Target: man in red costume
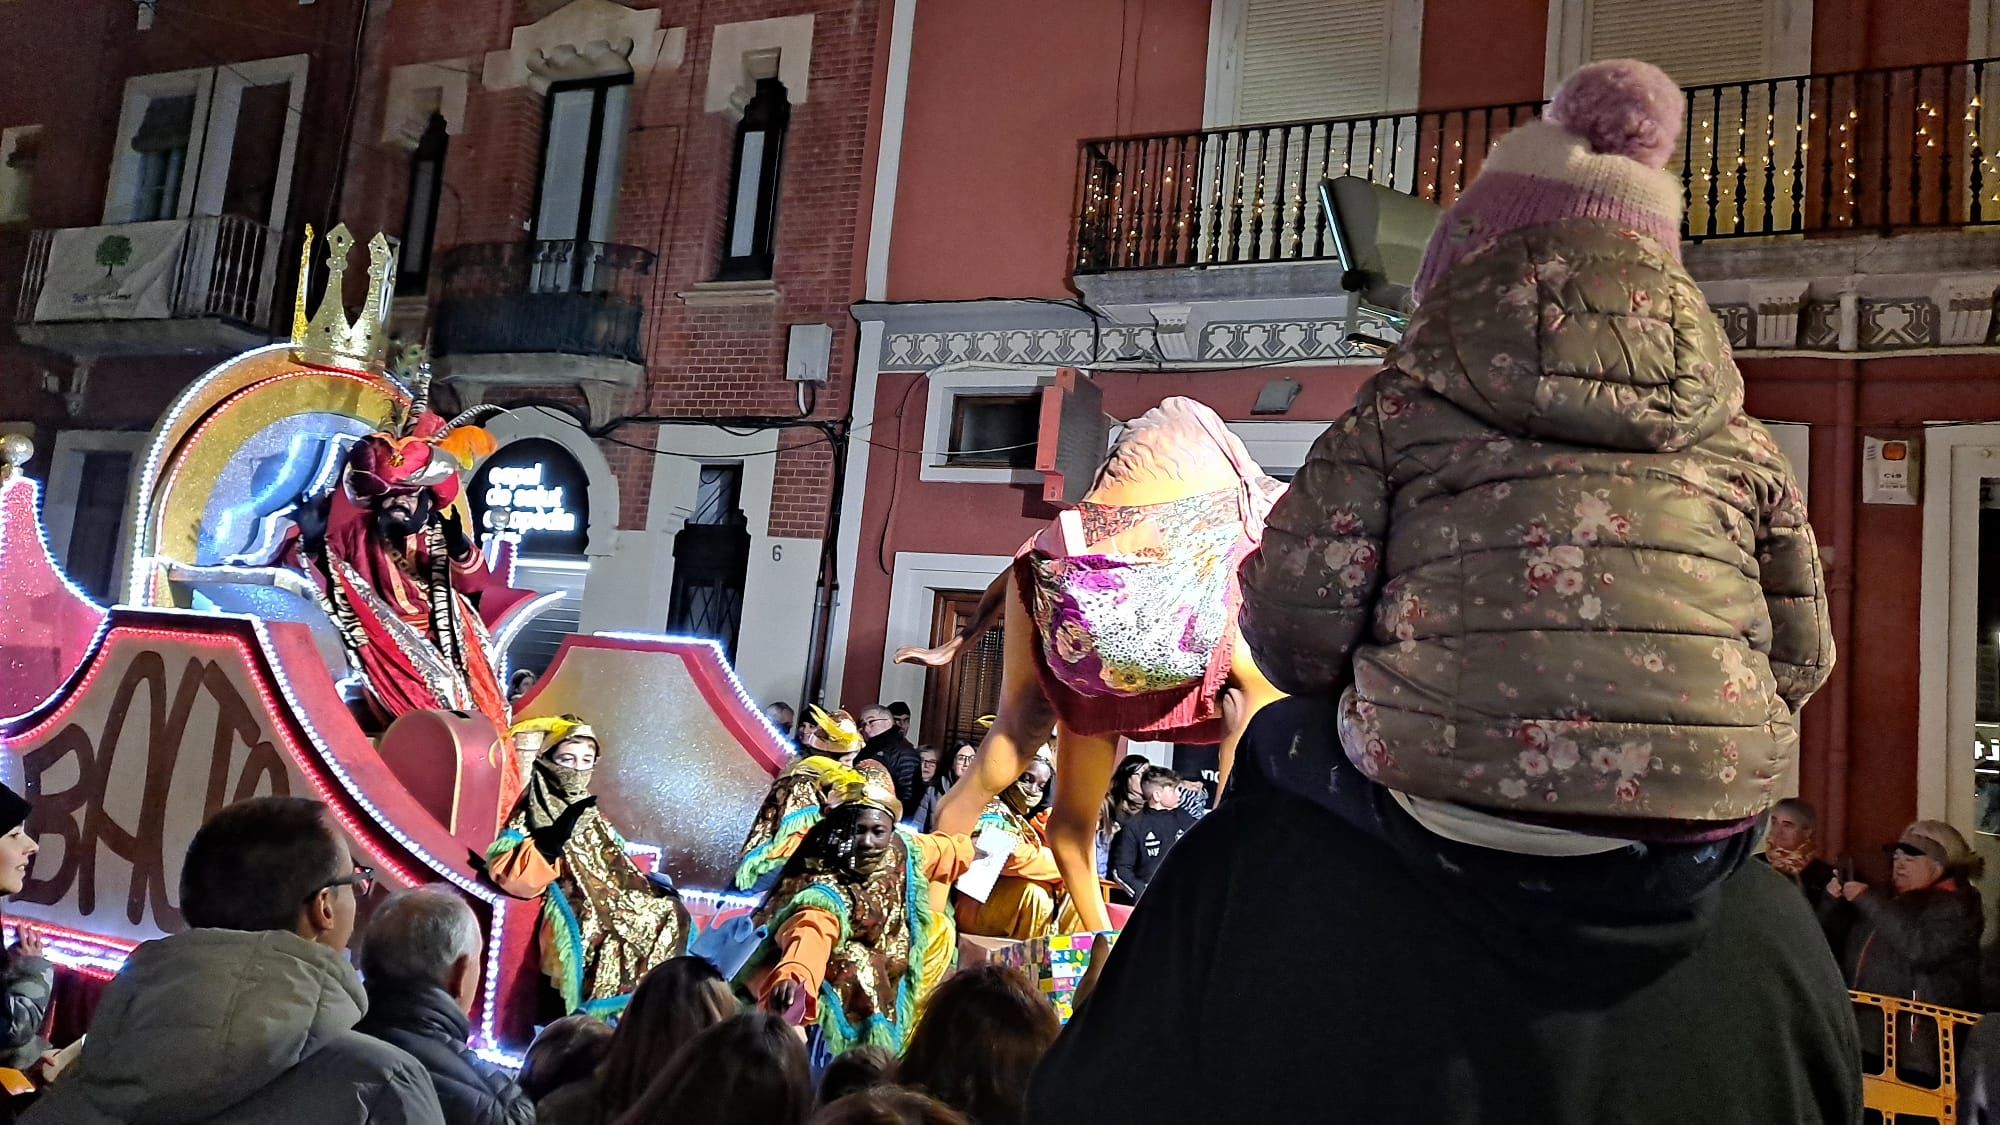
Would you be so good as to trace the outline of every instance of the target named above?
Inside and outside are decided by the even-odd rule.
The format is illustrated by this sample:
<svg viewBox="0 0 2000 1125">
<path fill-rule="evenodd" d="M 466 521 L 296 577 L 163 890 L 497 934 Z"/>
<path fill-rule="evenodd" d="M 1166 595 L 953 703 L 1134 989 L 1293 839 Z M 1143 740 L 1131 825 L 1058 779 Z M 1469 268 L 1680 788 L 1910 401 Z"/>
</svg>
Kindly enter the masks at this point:
<svg viewBox="0 0 2000 1125">
<path fill-rule="evenodd" d="M 415 709 L 476 710 L 505 731 L 510 715 L 497 675 L 491 640 L 472 599 L 498 585 L 466 530 L 462 514 L 451 506 L 460 492 L 459 462 L 437 443 L 448 427 L 436 414 L 423 413 L 406 437 L 379 431 L 360 440 L 349 455 L 343 482 L 354 509 L 334 512 L 328 525 L 315 529 L 302 522 L 300 546 L 327 595 L 355 666 L 363 673 L 370 704 L 384 722 Z"/>
</svg>

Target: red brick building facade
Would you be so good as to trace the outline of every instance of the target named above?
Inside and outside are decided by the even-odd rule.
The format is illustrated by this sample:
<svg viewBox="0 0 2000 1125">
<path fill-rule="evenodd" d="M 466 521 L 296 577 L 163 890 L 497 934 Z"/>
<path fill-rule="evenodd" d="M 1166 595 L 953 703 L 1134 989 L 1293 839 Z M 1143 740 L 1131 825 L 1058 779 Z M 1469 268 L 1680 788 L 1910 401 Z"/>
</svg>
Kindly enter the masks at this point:
<svg viewBox="0 0 2000 1125">
<path fill-rule="evenodd" d="M 326 0 L 306 7 L 289 0 L 186 0 L 165 5 L 115 0 L 0 5 L 0 42 L 5 44 L 7 80 L 0 88 L 0 427 L 29 433 L 39 449 L 28 470 L 47 482 L 50 535 L 86 585 L 104 593 L 124 553 L 119 527 L 135 454 L 161 411 L 193 378 L 223 356 L 269 339 L 272 324 L 289 321 L 298 234 L 307 221 L 323 227 L 340 206 L 339 183 L 354 161 L 342 157 L 357 59 L 372 25 L 361 0 Z M 142 319 L 115 312 L 95 320 L 64 311 L 44 289 L 51 262 L 139 223 L 161 224 L 135 246 L 181 248 L 149 296 L 159 304 Z"/>
</svg>

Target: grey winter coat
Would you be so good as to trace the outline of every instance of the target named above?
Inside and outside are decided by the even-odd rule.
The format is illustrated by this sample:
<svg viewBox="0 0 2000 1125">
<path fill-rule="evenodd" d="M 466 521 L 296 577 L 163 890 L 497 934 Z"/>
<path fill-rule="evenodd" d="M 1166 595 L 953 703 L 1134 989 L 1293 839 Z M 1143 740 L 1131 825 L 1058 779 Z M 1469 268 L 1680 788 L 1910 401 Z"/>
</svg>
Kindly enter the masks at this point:
<svg viewBox="0 0 2000 1125">
<path fill-rule="evenodd" d="M 1827 677 L 1834 659 L 1820 562 L 1797 482 L 1768 432 L 1743 412 L 1744 385 L 1717 320 L 1687 272 L 1653 240 L 1604 222 L 1576 220 L 1517 230 L 1458 264 L 1425 299 L 1385 369 L 1317 442 L 1242 570 L 1242 631 L 1264 674 L 1289 693 L 1345 698 L 1340 729 L 1347 756 L 1376 782 L 1418 796 L 1535 814 L 1721 821 L 1752 817 L 1776 802 L 1797 763 L 1796 712 Z"/>
<path fill-rule="evenodd" d="M 139 946 L 107 990 L 95 1015 L 81 1058 L 21 1120 L 27 1125 L 272 1125 L 444 1125 L 431 1077 L 414 1058 L 393 1046 L 351 1030 L 366 1010 L 361 980 L 338 953 L 289 933 L 199 929 Z"/>
<path fill-rule="evenodd" d="M 1931 888 L 1900 894 L 1874 887 L 1850 904 L 1831 900 L 1823 912 L 1848 923 L 1842 966 L 1852 989 L 1972 1012 L 1983 1011 L 1980 983 L 1980 947 L 1984 924 L 1982 901 L 1977 889 L 1949 879 Z"/>
<path fill-rule="evenodd" d="M 15 953 L 0 971 L 0 995 L 5 1001 L 4 1025 L 0 1027 L 0 1066 L 26 1070 L 50 1047 L 42 1034 L 51 999 L 54 980 L 54 966 L 46 959 Z"/>
</svg>

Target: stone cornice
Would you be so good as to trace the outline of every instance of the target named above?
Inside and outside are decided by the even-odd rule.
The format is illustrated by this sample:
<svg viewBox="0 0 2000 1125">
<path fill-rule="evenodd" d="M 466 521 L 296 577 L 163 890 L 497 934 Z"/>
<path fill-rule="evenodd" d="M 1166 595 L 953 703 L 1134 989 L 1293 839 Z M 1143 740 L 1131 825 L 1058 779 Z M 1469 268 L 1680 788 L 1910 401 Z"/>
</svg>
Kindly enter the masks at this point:
<svg viewBox="0 0 2000 1125">
<path fill-rule="evenodd" d="M 882 369 L 908 371 L 953 366 L 1118 366 L 1198 369 L 1247 364 L 1374 362 L 1376 352 L 1347 342 L 1350 325 L 1344 294 L 1331 315 L 1274 315 L 1227 303 L 1202 307 L 1200 317 L 1186 305 L 1160 305 L 1151 310 L 1150 323 L 1127 323 L 1065 303 L 1016 300 L 860 305 L 853 310 L 856 319 L 884 324 Z M 1380 317 L 1363 313 L 1363 324 L 1373 336 L 1393 338 L 1396 330 Z"/>
</svg>

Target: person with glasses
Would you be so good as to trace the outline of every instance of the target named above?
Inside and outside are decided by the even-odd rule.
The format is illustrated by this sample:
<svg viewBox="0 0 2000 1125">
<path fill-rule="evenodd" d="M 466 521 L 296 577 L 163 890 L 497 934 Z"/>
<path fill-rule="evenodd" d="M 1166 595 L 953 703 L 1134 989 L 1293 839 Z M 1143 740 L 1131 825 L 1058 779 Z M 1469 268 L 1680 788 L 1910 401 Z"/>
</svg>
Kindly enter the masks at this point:
<svg viewBox="0 0 2000 1125">
<path fill-rule="evenodd" d="M 355 927 L 358 901 L 373 891 L 374 872 L 354 863 L 346 837 L 320 802 L 297 797 L 262 797 L 223 808 L 201 826 L 188 847 L 179 884 L 178 909 L 190 929 L 137 947 L 102 996 L 79 1060 L 21 1119 L 32 1124 L 95 1125 L 137 1121 L 198 1121 L 220 1125 L 285 1122 L 289 1125 L 351 1125 L 383 1121 L 444 1125 L 431 1075 L 407 1052 L 355 1030 L 368 1005 L 363 985 L 344 955 Z"/>
<path fill-rule="evenodd" d="M 950 758 L 943 761 L 925 786 L 921 800 L 912 819 L 916 827 L 926 832 L 935 831 L 935 808 L 937 803 L 951 787 L 970 767 L 976 755 L 976 747 L 970 744 L 962 744 Z"/>
<path fill-rule="evenodd" d="M 1836 874 L 1827 881 L 1820 915 L 1830 934 L 1843 936 L 1841 964 L 1850 989 L 1971 1012 L 1982 1011 L 1981 949 L 1985 918 L 1982 898 L 1974 883 L 1983 874 L 1984 862 L 1955 827 L 1938 820 L 1918 820 L 1907 827 L 1896 844 L 1885 847 L 1891 862 L 1890 886 L 1885 889 Z M 1933 1084 L 1940 1064 L 1936 1025 L 1928 1019 L 1902 1017 L 1897 1020 L 1897 1074 L 1922 1084 Z M 1864 1022 L 1864 1041 L 1880 1036 L 1878 1019 L 1872 1028 Z"/>
<path fill-rule="evenodd" d="M 564 1010 L 612 1018 L 623 1012 L 633 990 L 654 966 L 685 953 L 690 934 L 689 912 L 664 874 L 643 872 L 626 852 L 624 839 L 598 811 L 589 784 L 602 749 L 594 730 L 575 715 L 526 719 L 509 730 L 517 748 L 536 752 L 527 787 L 486 857 L 488 877 L 505 894 L 543 901 L 539 942 L 542 968 L 562 998 Z"/>
<path fill-rule="evenodd" d="M 888 706 L 877 704 L 863 709 L 859 715 L 861 731 L 867 741 L 856 759 L 857 763 L 871 760 L 880 762 L 892 777 L 897 797 L 905 809 L 915 810 L 922 801 L 924 783 L 920 753 L 907 737 L 905 729 Z"/>
</svg>

